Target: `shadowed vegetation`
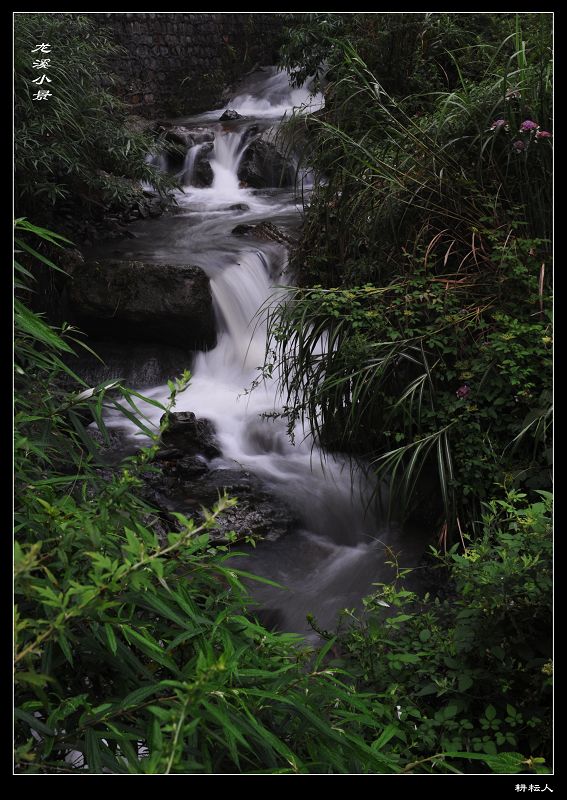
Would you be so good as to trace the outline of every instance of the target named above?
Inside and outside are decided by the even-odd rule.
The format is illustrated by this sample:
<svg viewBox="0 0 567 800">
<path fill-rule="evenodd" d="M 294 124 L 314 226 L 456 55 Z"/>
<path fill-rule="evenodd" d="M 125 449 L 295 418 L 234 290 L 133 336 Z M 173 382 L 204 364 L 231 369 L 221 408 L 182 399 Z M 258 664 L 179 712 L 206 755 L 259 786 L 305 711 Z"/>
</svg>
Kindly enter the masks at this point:
<svg viewBox="0 0 567 800">
<path fill-rule="evenodd" d="M 16 213 L 61 229 L 61 216 L 67 213 L 79 220 L 81 215 L 94 216 L 140 203 L 143 198 L 140 181 L 150 182 L 165 195 L 174 184 L 171 178 L 157 171 L 144 157 L 161 146 L 152 135 L 136 128 L 128 119 L 127 106 L 111 93 L 112 77 L 109 61 L 119 48 L 98 29 L 93 17 L 66 13 L 16 13 L 15 36 L 15 145 Z M 44 100 L 33 100 L 39 89 L 51 91 L 51 96 Z M 41 43 L 50 44 L 50 53 L 31 53 Z M 40 70 L 32 65 L 42 59 L 49 59 L 49 66 Z M 40 85 L 32 83 L 44 74 L 51 82 Z"/>
<path fill-rule="evenodd" d="M 263 580 L 233 567 L 234 540 L 216 545 L 209 533 L 236 500 L 223 496 L 200 524 L 180 514 L 165 515 L 144 499 L 144 478 L 159 468 L 155 456 L 171 410 L 191 379 L 187 372 L 172 383 L 167 407 L 131 391 L 119 378 L 90 387 L 72 369 L 74 353 L 87 346 L 80 332 L 30 308 L 59 266 L 69 240 L 42 226 L 75 204 L 85 214 L 136 200 L 140 180 L 157 181 L 145 158 L 152 141 L 125 128 L 124 108 L 101 87 L 111 47 L 88 18 L 66 14 L 20 14 L 16 28 L 16 203 L 20 217 L 16 222 L 15 385 L 15 542 L 14 553 L 15 769 L 18 774 L 444 774 L 475 772 L 535 775 L 549 772 L 551 740 L 551 471 L 551 152 L 550 15 L 394 14 L 306 15 L 290 32 L 282 63 L 297 68 L 298 83 L 325 63 L 326 109 L 309 119 L 292 119 L 287 135 L 302 144 L 318 178 L 292 264 L 300 285 L 269 311 L 268 370 L 279 369 L 289 425 L 302 418 L 321 445 L 351 453 L 390 486 L 388 514 L 404 518 L 418 515 L 439 541 L 414 574 L 411 592 L 393 551 L 390 555 L 397 577 L 364 600 L 364 614 L 345 609 L 336 631 L 320 631 L 319 645 L 310 647 L 296 635 L 266 629 L 257 618 L 244 579 Z M 109 467 L 105 410 L 121 411 L 154 444 Z M 49 104 L 31 101 L 32 45 L 54 42 L 54 96 Z M 162 429 L 156 430 L 139 409 L 142 400 L 164 411 Z"/>
<path fill-rule="evenodd" d="M 551 369 L 551 83 L 548 15 L 521 17 L 493 15 L 492 34 L 503 34 L 503 40 L 455 46 L 467 32 L 468 20 L 417 14 L 398 20 L 385 14 L 381 33 L 339 20 L 313 19 L 290 41 L 285 61 L 296 64 L 314 36 L 328 60 L 325 113 L 292 120 L 290 135 L 303 143 L 306 160 L 315 167 L 320 179 L 307 210 L 304 235 L 291 263 L 303 287 L 270 312 L 270 329 L 291 424 L 299 417 L 309 420 L 314 437 L 325 445 L 358 454 L 391 484 L 391 511 L 406 518 L 417 506 L 440 531 L 453 534 L 478 520 L 479 501 L 491 497 L 497 483 L 535 488 L 549 486 Z M 383 66 L 388 48 L 399 49 L 402 32 L 411 39 L 408 78 L 396 82 L 371 69 L 361 56 L 376 35 L 375 70 Z M 403 95 L 421 79 L 422 58 L 428 58 L 430 69 L 439 71 L 438 53 L 442 41 L 454 43 L 442 56 L 454 66 L 449 90 Z M 440 38 L 435 47 L 431 41 L 434 29 Z"/>
</svg>

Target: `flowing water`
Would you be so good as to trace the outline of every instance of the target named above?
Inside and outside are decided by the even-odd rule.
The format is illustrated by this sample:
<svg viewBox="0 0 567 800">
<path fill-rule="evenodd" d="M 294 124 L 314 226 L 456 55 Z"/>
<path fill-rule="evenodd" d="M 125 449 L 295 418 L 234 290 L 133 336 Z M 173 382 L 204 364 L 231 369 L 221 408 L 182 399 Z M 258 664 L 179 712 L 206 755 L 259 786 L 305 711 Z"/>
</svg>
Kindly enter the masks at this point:
<svg viewBox="0 0 567 800">
<path fill-rule="evenodd" d="M 178 193 L 179 212 L 156 220 L 144 220 L 131 226 L 136 238 L 118 246 L 111 254 L 148 261 L 200 265 L 210 278 L 218 329 L 217 347 L 197 354 L 191 366 L 192 379 L 189 389 L 178 398 L 176 411 L 188 410 L 213 422 L 223 455 L 211 463 L 216 469 L 242 467 L 259 477 L 275 496 L 285 499 L 301 522 L 296 531 L 274 542 L 262 542 L 240 562 L 246 570 L 270 578 L 286 587 L 280 590 L 261 584 L 252 589 L 260 608 L 283 629 L 310 634 L 305 614 L 313 613 L 321 627 L 332 627 L 340 609 L 357 607 L 374 582 L 391 578 L 391 570 L 384 565 L 386 544 L 401 552 L 404 565 L 416 559 L 420 550 L 418 541 L 382 524 L 370 501 L 373 488 L 346 458 L 322 455 L 298 425 L 293 444 L 287 435 L 285 421 L 272 416 L 281 409 L 276 377 L 262 381 L 252 392 L 248 391 L 264 360 L 267 326 L 257 311 L 293 277 L 286 273 L 287 257 L 285 248 L 277 243 L 256 241 L 230 233 L 236 224 L 268 220 L 291 232 L 300 225 L 302 208 L 290 189 L 255 190 L 240 186 L 236 171 L 250 134 L 260 126 L 273 128 L 294 106 L 303 105 L 311 111 L 322 106 L 322 96 L 311 97 L 307 88 L 291 90 L 287 75 L 268 68 L 251 77 L 228 105 L 247 117 L 229 124 L 219 123 L 220 110 L 175 122 L 205 126 L 216 135 L 211 163 L 214 176 L 212 186 L 202 189 L 190 185 L 199 144 L 189 150 L 182 170 L 184 190 Z M 139 386 L 142 393 L 166 403 L 169 391 L 167 386 Z M 160 412 L 148 405 L 147 413 L 158 425 Z M 123 418 L 113 421 L 123 427 Z"/>
</svg>

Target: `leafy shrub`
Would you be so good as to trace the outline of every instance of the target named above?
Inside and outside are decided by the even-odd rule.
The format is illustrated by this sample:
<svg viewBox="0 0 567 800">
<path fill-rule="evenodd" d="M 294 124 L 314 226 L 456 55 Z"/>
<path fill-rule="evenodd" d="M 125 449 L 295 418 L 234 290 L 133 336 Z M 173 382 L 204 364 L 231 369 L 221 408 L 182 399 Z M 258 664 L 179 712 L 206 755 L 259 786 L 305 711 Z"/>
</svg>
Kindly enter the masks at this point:
<svg viewBox="0 0 567 800">
<path fill-rule="evenodd" d="M 376 692 L 381 702 L 389 702 L 399 710 L 392 735 L 398 741 L 395 749 L 418 760 L 435 750 L 453 754 L 452 766 L 468 769 L 455 755 L 464 751 L 495 757 L 484 760 L 491 770 L 509 772 L 515 757 L 517 771 L 548 771 L 542 764 L 551 757 L 552 644 L 551 639 L 552 546 L 551 529 L 551 495 L 541 491 L 539 502 L 527 503 L 525 494 L 512 490 L 504 500 L 493 500 L 485 504 L 482 535 L 468 541 L 463 553 L 455 545 L 444 555 L 435 552 L 437 568 L 445 569 L 451 590 L 444 600 L 427 595 L 423 599 L 403 586 L 409 570 L 399 570 L 396 584 L 379 584 L 376 593 L 364 601 L 368 615 L 336 640 L 343 657 L 342 666 L 358 676 L 359 690 Z M 531 753 L 528 759 L 519 758 L 518 753 Z"/>
<path fill-rule="evenodd" d="M 335 70 L 327 94 L 329 102 L 326 114 L 291 123 L 307 144 L 305 157 L 322 176 L 307 210 L 304 234 L 291 262 L 302 288 L 270 311 L 270 325 L 283 393 L 291 422 L 303 416 L 320 442 L 364 457 L 391 485 L 391 506 L 406 514 L 428 502 L 428 521 L 456 535 L 460 522 L 477 519 L 479 501 L 489 499 L 494 485 L 548 486 L 551 366 L 550 306 L 551 152 L 551 93 L 547 15 L 538 21 L 503 15 L 499 30 L 509 27 L 504 42 L 483 45 L 482 54 L 462 46 L 445 54 L 456 66 L 456 78 L 452 89 L 407 98 L 388 91 L 354 46 L 366 47 L 365 34 L 327 36 L 320 25 L 319 37 L 333 45 Z M 533 38 L 525 42 L 524 22 Z"/>
<path fill-rule="evenodd" d="M 299 418 L 311 425 L 314 436 L 324 445 L 363 456 L 380 476 L 391 477 L 390 512 L 410 514 L 415 506 L 436 515 L 440 505 L 427 499 L 442 500 L 443 519 L 455 527 L 458 518 L 475 519 L 479 501 L 488 499 L 496 481 L 538 487 L 549 481 L 550 457 L 549 423 L 551 394 L 550 308 L 539 294 L 537 263 L 531 254 L 537 242 L 509 237 L 505 248 L 495 244 L 491 263 L 503 265 L 486 278 L 441 276 L 415 259 L 413 270 L 383 288 L 371 284 L 347 289 L 314 287 L 297 291 L 271 311 L 269 320 L 290 426 Z"/>
<path fill-rule="evenodd" d="M 379 76 L 380 84 L 388 94 L 398 99 L 409 98 L 413 109 L 422 111 L 430 107 L 435 92 L 450 91 L 457 89 L 463 79 L 477 81 L 483 77 L 495 51 L 514 26 L 516 17 L 510 13 L 482 13 L 382 12 L 346 14 L 316 13 L 288 15 L 290 23 L 280 54 L 280 63 L 292 73 L 292 78 L 298 86 L 312 75 L 327 88 L 327 104 L 334 114 L 349 94 L 343 91 L 343 79 L 349 76 L 350 63 L 344 57 L 344 43 L 350 43 L 373 74 Z M 552 15 L 526 13 L 521 16 L 523 29 L 538 58 L 548 52 Z M 343 119 L 349 130 L 357 126 L 359 116 L 351 113 Z"/>
<path fill-rule="evenodd" d="M 66 13 L 24 13 L 15 16 L 15 149 L 16 209 L 18 214 L 39 219 L 48 225 L 57 219 L 62 209 L 69 210 L 78 217 L 82 214 L 100 214 L 101 209 L 112 207 L 120 209 L 141 200 L 140 180 L 149 182 L 165 193 L 174 185 L 171 179 L 157 172 L 144 158 L 149 152 L 158 150 L 160 145 L 151 135 L 134 129 L 127 121 L 127 107 L 104 87 L 113 79 L 108 60 L 118 52 L 118 47 L 97 30 L 94 20 L 86 16 Z M 51 53 L 39 55 L 50 60 L 49 67 L 43 71 L 32 66 L 39 56 L 31 51 L 40 43 L 51 44 Z M 31 82 L 45 73 L 52 82 L 43 84 L 52 94 L 47 100 L 32 100 L 39 86 Z"/>
</svg>

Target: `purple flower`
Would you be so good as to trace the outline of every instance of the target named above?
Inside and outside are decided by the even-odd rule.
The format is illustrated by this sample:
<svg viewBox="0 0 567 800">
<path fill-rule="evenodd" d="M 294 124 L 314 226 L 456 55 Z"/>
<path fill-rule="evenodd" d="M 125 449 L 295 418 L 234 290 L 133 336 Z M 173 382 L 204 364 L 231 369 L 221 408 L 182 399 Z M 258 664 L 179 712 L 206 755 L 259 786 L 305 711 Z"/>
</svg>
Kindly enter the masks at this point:
<svg viewBox="0 0 567 800">
<path fill-rule="evenodd" d="M 539 128 L 539 125 L 535 122 L 531 120 L 525 120 L 520 127 L 520 132 L 526 132 L 536 130 Z"/>
<path fill-rule="evenodd" d="M 470 394 L 471 390 L 471 389 L 468 383 L 464 383 L 456 392 L 456 395 L 458 399 L 465 399 Z"/>
<path fill-rule="evenodd" d="M 503 127 L 507 127 L 508 125 L 508 121 L 504 119 L 500 118 L 493 121 L 490 127 L 491 130 L 498 130 Z"/>
<path fill-rule="evenodd" d="M 513 148 L 517 151 L 520 152 L 524 150 L 526 146 L 524 142 L 520 140 L 518 140 L 512 144 Z"/>
<path fill-rule="evenodd" d="M 552 133 L 549 132 L 544 130 L 540 130 L 536 132 L 536 139 L 552 138 Z"/>
</svg>

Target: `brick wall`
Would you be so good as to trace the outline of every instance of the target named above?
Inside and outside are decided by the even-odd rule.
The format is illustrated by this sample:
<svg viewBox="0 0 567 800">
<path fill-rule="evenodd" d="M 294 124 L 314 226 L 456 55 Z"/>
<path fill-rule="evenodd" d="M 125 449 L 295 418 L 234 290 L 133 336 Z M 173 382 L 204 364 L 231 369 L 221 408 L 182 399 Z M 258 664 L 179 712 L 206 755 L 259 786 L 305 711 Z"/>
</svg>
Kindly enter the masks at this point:
<svg viewBox="0 0 567 800">
<path fill-rule="evenodd" d="M 142 13 L 112 13 L 96 14 L 99 26 L 108 28 L 113 39 L 125 49 L 125 53 L 115 58 L 113 64 L 118 80 L 115 90 L 130 105 L 135 113 L 150 116 L 163 112 L 174 115 L 194 113 L 220 106 L 225 87 L 257 64 L 265 65 L 275 63 L 285 23 L 280 14 L 254 13 Z"/>
</svg>

